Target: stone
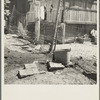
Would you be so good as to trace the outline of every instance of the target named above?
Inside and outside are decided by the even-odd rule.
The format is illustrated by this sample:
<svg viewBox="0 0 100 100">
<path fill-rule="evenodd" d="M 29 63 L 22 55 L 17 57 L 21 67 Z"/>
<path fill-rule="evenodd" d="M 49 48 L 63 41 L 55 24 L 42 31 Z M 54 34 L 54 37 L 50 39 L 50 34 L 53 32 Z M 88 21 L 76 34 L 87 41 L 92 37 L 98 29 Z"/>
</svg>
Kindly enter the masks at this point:
<svg viewBox="0 0 100 100">
<path fill-rule="evenodd" d="M 35 70 L 31 69 L 28 69 L 24 70 L 19 70 L 18 72 L 18 76 L 21 78 L 28 76 L 30 76 L 37 73 Z"/>
<path fill-rule="evenodd" d="M 46 52 L 48 52 L 50 48 L 50 44 L 46 45 L 42 45 L 41 47 L 41 51 Z"/>
<path fill-rule="evenodd" d="M 33 49 L 30 47 L 26 48 L 27 51 L 32 52 Z M 24 47 L 21 48 L 26 49 Z"/>
<path fill-rule="evenodd" d="M 80 37 L 76 37 L 76 38 L 75 42 L 78 43 L 83 44 L 84 42 L 84 38 Z"/>
<path fill-rule="evenodd" d="M 26 64 L 24 65 L 24 69 L 37 68 L 38 70 L 38 61 L 34 61 L 34 62 L 30 64 Z"/>
<path fill-rule="evenodd" d="M 59 69 L 64 69 L 66 67 L 60 63 L 48 62 L 47 65 L 48 70 L 52 70 Z"/>
<path fill-rule="evenodd" d="M 28 76 L 31 76 L 37 74 L 42 74 L 46 72 L 44 71 L 40 71 L 36 69 L 22 69 L 24 70 L 19 70 L 18 73 L 18 77 L 20 78 L 24 78 Z"/>
<path fill-rule="evenodd" d="M 38 66 L 38 61 L 34 61 L 33 63 L 29 64 L 25 64 L 24 69 L 18 71 L 18 76 L 19 78 L 23 78 L 29 76 L 37 74 L 41 74 L 46 72 L 44 71 L 39 71 Z"/>
<path fill-rule="evenodd" d="M 41 49 L 41 45 L 37 45 L 34 49 L 36 50 L 40 50 Z"/>
</svg>

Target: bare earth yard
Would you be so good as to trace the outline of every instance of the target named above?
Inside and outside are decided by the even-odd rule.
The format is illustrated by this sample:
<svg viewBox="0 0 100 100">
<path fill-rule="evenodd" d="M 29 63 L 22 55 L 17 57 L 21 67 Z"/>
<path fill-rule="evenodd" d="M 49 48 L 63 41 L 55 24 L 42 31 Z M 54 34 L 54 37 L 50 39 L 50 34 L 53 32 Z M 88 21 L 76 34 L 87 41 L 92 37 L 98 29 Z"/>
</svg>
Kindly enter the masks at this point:
<svg viewBox="0 0 100 100">
<path fill-rule="evenodd" d="M 31 44 L 29 41 L 22 39 L 16 38 L 16 35 L 12 34 L 8 34 L 4 36 L 4 58 L 5 62 L 4 67 L 4 78 L 5 84 L 74 84 L 96 84 L 97 68 L 97 45 L 94 45 L 89 42 L 85 42 L 84 44 L 73 43 L 69 44 L 64 44 L 64 48 L 65 47 L 71 48 L 71 53 L 70 51 L 71 58 L 70 58 L 74 65 L 63 69 L 64 70 L 59 70 L 51 72 L 47 71 L 47 68 L 45 64 L 40 64 L 39 69 L 39 70 L 46 71 L 46 73 L 42 74 L 38 74 L 21 79 L 17 78 L 18 70 L 23 69 L 24 65 L 24 64 L 31 63 L 34 61 L 40 61 L 52 60 L 52 54 L 34 53 L 34 49 L 35 45 Z M 57 45 L 57 49 L 59 49 L 59 45 Z M 26 45 L 26 49 L 25 47 Z M 61 49 L 61 46 L 60 47 Z"/>
</svg>

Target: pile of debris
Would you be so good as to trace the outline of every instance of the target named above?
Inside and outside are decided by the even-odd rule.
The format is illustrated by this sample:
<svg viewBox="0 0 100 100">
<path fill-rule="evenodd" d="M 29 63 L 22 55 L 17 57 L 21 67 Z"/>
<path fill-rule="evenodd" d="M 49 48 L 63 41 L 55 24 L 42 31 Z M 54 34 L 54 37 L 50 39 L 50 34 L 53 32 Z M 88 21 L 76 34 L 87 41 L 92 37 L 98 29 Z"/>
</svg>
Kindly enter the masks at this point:
<svg viewBox="0 0 100 100">
<path fill-rule="evenodd" d="M 18 78 L 21 78 L 19 79 L 24 78 L 26 77 L 29 76 L 36 74 L 41 74 L 46 72 L 44 71 L 39 71 L 38 67 L 39 65 L 38 66 L 38 61 L 34 61 L 33 63 L 29 64 L 25 64 L 23 69 L 18 71 Z"/>
<path fill-rule="evenodd" d="M 93 29 L 92 29 L 89 34 L 84 34 L 83 36 L 80 32 L 76 37 L 69 37 L 66 41 L 65 39 L 65 43 L 78 43 L 83 44 L 85 42 L 89 41 L 93 44 L 97 44 L 97 30 Z"/>
<path fill-rule="evenodd" d="M 48 61 L 50 60 L 44 61 L 34 61 L 33 63 L 29 64 L 25 64 L 24 69 L 18 71 L 18 77 L 21 78 L 22 78 L 36 74 L 38 74 L 47 73 L 45 71 L 41 71 L 39 70 L 40 64 L 45 64 L 46 65 L 47 71 L 52 71 L 59 70 L 63 69 L 70 64 L 70 56 L 68 56 L 68 52 L 70 52 L 70 50 L 57 50 L 59 51 L 55 51 L 53 55 L 53 59 L 52 60 L 54 61 Z"/>
<path fill-rule="evenodd" d="M 48 72 L 50 73 L 54 73 L 56 75 L 60 75 L 64 72 L 63 71 L 68 69 L 71 68 L 81 74 L 85 76 L 93 82 L 96 83 L 97 78 L 96 69 L 96 65 L 97 67 L 96 62 L 97 61 L 92 61 L 92 64 L 91 61 L 89 61 L 81 57 L 78 58 L 70 60 L 72 62 L 67 64 L 67 65 L 62 64 L 62 62 L 60 59 L 60 63 L 57 63 L 55 59 L 55 61 L 51 61 L 47 60 L 48 61 L 44 60 L 46 61 L 34 61 L 33 63 L 27 64 L 24 65 L 24 68 L 18 71 L 18 78 L 22 79 L 23 78 L 30 76 L 41 74 L 45 74 L 45 76 Z M 43 66 L 41 65 L 45 65 L 46 70 L 41 70 L 39 69 Z M 90 67 L 91 65 L 91 69 Z"/>
<path fill-rule="evenodd" d="M 25 78 L 25 77 L 32 76 L 32 75 L 36 75 L 36 74 L 45 74 L 46 73 L 46 71 L 41 71 L 39 69 L 40 66 L 39 66 L 41 62 L 38 61 L 34 61 L 33 63 L 30 64 L 25 64 L 23 69 L 18 71 L 18 75 L 17 76 L 18 76 L 18 78 L 22 79 L 21 78 Z M 64 69 L 66 67 L 60 63 L 54 63 L 54 62 L 50 62 L 50 61 L 44 62 L 44 64 L 46 64 L 47 68 L 48 71 L 55 71 L 55 70 Z M 43 62 L 42 63 L 43 63 Z"/>
</svg>

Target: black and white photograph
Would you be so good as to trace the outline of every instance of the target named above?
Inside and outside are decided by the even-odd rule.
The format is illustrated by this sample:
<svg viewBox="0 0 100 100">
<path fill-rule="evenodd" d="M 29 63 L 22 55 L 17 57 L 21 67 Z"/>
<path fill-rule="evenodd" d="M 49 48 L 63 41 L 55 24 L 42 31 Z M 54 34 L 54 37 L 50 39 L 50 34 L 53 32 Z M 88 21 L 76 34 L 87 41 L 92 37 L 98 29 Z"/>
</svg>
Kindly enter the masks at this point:
<svg viewBox="0 0 100 100">
<path fill-rule="evenodd" d="M 98 57 L 97 53 L 98 43 L 98 35 L 99 33 L 97 29 L 97 24 L 98 20 L 97 17 L 98 13 L 97 6 L 98 5 L 97 0 L 4 0 L 4 31 L 3 35 L 4 51 L 4 84 L 7 85 L 13 84 L 16 85 L 20 84 L 21 85 L 77 85 L 97 85 L 98 63 L 97 65 Z"/>
</svg>

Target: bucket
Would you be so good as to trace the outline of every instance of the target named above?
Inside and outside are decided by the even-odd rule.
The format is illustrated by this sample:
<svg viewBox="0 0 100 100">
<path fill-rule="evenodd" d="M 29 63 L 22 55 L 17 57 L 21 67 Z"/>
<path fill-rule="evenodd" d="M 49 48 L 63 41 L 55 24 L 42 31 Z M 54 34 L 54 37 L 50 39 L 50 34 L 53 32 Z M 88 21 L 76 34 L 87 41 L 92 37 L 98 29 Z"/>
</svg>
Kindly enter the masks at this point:
<svg viewBox="0 0 100 100">
<path fill-rule="evenodd" d="M 62 63 L 64 65 L 68 65 L 66 64 L 70 63 L 70 53 L 71 49 L 64 49 L 60 50 L 54 51 L 54 57 L 53 61 L 58 63 Z"/>
</svg>

